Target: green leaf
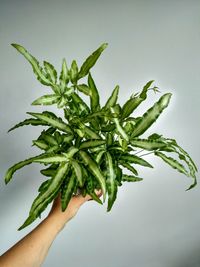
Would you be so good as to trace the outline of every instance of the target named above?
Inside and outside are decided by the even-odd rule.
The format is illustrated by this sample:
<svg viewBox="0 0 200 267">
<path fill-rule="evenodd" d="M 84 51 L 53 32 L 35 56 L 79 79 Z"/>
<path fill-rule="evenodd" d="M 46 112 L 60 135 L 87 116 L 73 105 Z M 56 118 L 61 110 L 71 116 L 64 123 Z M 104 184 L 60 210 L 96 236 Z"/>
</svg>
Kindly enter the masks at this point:
<svg viewBox="0 0 200 267">
<path fill-rule="evenodd" d="M 123 174 L 122 177 L 122 181 L 133 182 L 141 181 L 144 179 L 139 177 L 128 175 Z"/>
<path fill-rule="evenodd" d="M 48 95 L 44 95 L 41 97 L 40 97 L 31 103 L 31 105 L 51 105 L 57 103 L 60 97 L 59 95 L 54 94 L 50 94 Z"/>
<path fill-rule="evenodd" d="M 51 166 L 45 169 L 40 170 L 40 173 L 44 175 L 45 176 L 50 177 L 55 176 L 56 173 L 59 166 L 59 164 L 52 164 Z"/>
<path fill-rule="evenodd" d="M 189 176 L 188 172 L 187 171 L 183 165 L 181 164 L 175 159 L 171 157 L 166 156 L 164 153 L 155 151 L 154 154 L 159 157 L 173 168 L 177 170 L 182 173 L 183 173 L 187 176 Z"/>
<path fill-rule="evenodd" d="M 155 122 L 162 112 L 168 105 L 172 94 L 170 93 L 166 93 L 168 94 L 165 94 L 160 98 L 158 102 L 157 102 L 149 109 L 145 112 L 141 118 L 136 124 L 132 133 L 131 138 L 136 137 L 142 134 Z"/>
<path fill-rule="evenodd" d="M 122 137 L 124 139 L 128 142 L 129 140 L 129 138 L 122 126 L 121 126 L 118 118 L 113 118 L 113 120 L 116 125 L 116 127 L 118 132 Z M 110 107 L 111 112 L 114 113 L 116 112 L 114 111 L 116 111 L 114 107 Z"/>
<path fill-rule="evenodd" d="M 100 107 L 99 98 L 99 94 L 93 79 L 90 73 L 89 72 L 88 79 L 88 83 L 90 90 L 90 105 L 92 112 L 99 111 Z"/>
<path fill-rule="evenodd" d="M 43 61 L 44 67 L 45 70 L 47 75 L 46 75 L 48 79 L 49 80 L 54 84 L 56 84 L 57 80 L 57 72 L 54 67 L 53 65 L 46 61 Z"/>
<path fill-rule="evenodd" d="M 42 158 L 36 159 L 35 158 L 34 162 L 43 163 L 58 163 L 67 162 L 68 160 L 65 156 L 60 154 L 56 154 L 52 156 L 48 156 L 48 154 L 45 154 Z"/>
<path fill-rule="evenodd" d="M 8 130 L 8 132 L 9 132 L 17 128 L 27 125 L 38 126 L 38 125 L 45 126 L 49 124 L 38 119 L 29 118 L 31 119 L 26 119 L 23 121 L 17 124 Z"/>
<path fill-rule="evenodd" d="M 196 186 L 197 182 L 197 179 L 195 173 L 196 172 L 198 171 L 196 166 L 194 162 L 189 155 L 183 148 L 178 145 L 175 139 L 166 138 L 167 142 L 168 140 L 168 145 L 173 148 L 173 152 L 177 153 L 180 159 L 184 161 L 187 165 L 189 169 L 189 176 L 193 178 L 194 181 L 193 182 L 186 191 L 190 190 L 191 189 Z"/>
<path fill-rule="evenodd" d="M 70 81 L 74 84 L 78 83 L 77 82 L 78 76 L 78 68 L 76 60 L 73 60 L 71 66 L 69 73 L 70 73 Z"/>
<path fill-rule="evenodd" d="M 156 140 L 161 138 L 163 136 L 156 133 L 154 133 L 152 134 L 147 138 L 150 140 Z"/>
<path fill-rule="evenodd" d="M 98 151 L 97 155 L 95 157 L 96 162 L 99 163 L 101 162 L 102 157 L 105 152 L 105 150 L 102 150 Z"/>
<path fill-rule="evenodd" d="M 47 180 L 43 182 L 38 189 L 38 192 L 42 192 L 47 190 L 45 189 L 47 189 L 50 182 L 50 180 Z"/>
<path fill-rule="evenodd" d="M 102 108 L 105 109 L 109 109 L 109 108 L 114 106 L 114 104 L 115 106 L 118 98 L 119 88 L 119 86 L 117 85 L 114 89 L 111 95 L 108 99 L 104 107 Z"/>
<path fill-rule="evenodd" d="M 64 123 L 61 118 L 56 117 L 56 115 L 51 115 L 53 114 L 49 112 L 47 113 L 48 112 L 39 113 L 27 112 L 27 114 L 31 115 L 44 122 L 53 127 L 65 132 L 69 132 L 71 133 L 72 131 L 69 126 Z"/>
<path fill-rule="evenodd" d="M 79 153 L 85 164 L 88 168 L 91 173 L 92 173 L 99 183 L 101 187 L 103 195 L 103 202 L 105 202 L 106 196 L 106 185 L 104 177 L 96 162 L 92 159 L 88 153 L 82 150 L 80 150 Z"/>
<path fill-rule="evenodd" d="M 147 167 L 153 168 L 153 166 L 145 160 L 135 155 L 128 154 L 126 155 L 121 155 L 119 159 L 125 161 L 130 162 L 128 163 L 133 163 L 141 165 Z"/>
<path fill-rule="evenodd" d="M 113 161 L 112 157 L 109 152 L 105 152 L 105 156 L 107 169 L 107 176 L 106 183 L 108 191 L 108 201 L 107 212 L 110 211 L 116 199 L 118 186 L 117 185 L 116 178 L 116 174 L 114 168 Z"/>
<path fill-rule="evenodd" d="M 65 107 L 68 101 L 66 96 L 63 95 L 63 97 L 62 95 L 57 103 L 57 108 L 60 108 L 58 109 Z"/>
<path fill-rule="evenodd" d="M 81 165 L 75 160 L 72 160 L 70 161 L 75 173 L 77 179 L 80 187 L 84 186 L 83 185 L 83 177 Z"/>
<path fill-rule="evenodd" d="M 68 83 L 70 78 L 69 73 L 69 69 L 68 71 L 67 64 L 65 58 L 63 58 L 62 63 L 62 68 L 59 79 L 60 80 L 60 84 L 61 92 L 62 94 L 65 90 L 66 83 L 67 85 Z"/>
<path fill-rule="evenodd" d="M 52 135 L 47 133 L 43 133 L 41 138 L 45 141 L 50 145 L 58 145 L 57 141 L 56 140 Z"/>
<path fill-rule="evenodd" d="M 88 140 L 81 143 L 79 148 L 81 149 L 95 147 L 100 146 L 104 144 L 105 144 L 105 140 L 101 140 L 91 139 L 92 140 Z"/>
<path fill-rule="evenodd" d="M 4 179 L 6 184 L 11 180 L 14 173 L 15 172 L 19 169 L 25 166 L 30 164 L 36 159 L 38 159 L 44 156 L 45 153 L 43 153 L 37 156 L 32 157 L 23 161 L 21 161 L 15 164 L 8 169 L 5 175 Z"/>
<path fill-rule="evenodd" d="M 94 191 L 92 192 L 93 191 L 89 191 L 88 193 L 92 198 L 93 200 L 102 205 L 103 205 L 102 201 L 101 200 L 98 196 Z"/>
<path fill-rule="evenodd" d="M 138 175 L 138 173 L 136 169 L 128 163 L 123 161 L 119 160 L 119 164 L 123 166 L 124 167 L 129 170 L 136 175 Z"/>
<path fill-rule="evenodd" d="M 19 51 L 29 62 L 32 65 L 33 71 L 36 74 L 37 78 L 42 84 L 50 86 L 51 84 L 52 86 L 52 82 L 46 77 L 45 73 L 42 68 L 39 64 L 38 60 L 34 57 L 22 46 L 21 45 L 12 43 L 11 45 Z"/>
<path fill-rule="evenodd" d="M 33 141 L 33 145 L 35 145 L 39 148 L 44 150 L 48 149 L 49 146 L 48 145 L 45 141 L 41 140 L 33 140 L 32 143 Z"/>
<path fill-rule="evenodd" d="M 81 85 L 77 85 L 77 88 L 78 90 L 86 95 L 90 95 L 91 93 L 90 88 L 85 84 L 79 84 Z"/>
<path fill-rule="evenodd" d="M 83 115 L 85 115 L 89 113 L 90 111 L 89 107 L 88 106 L 79 95 L 74 92 L 74 93 L 71 94 L 71 96 L 72 100 L 77 107 L 78 111 L 79 109 L 79 113 L 81 116 L 83 112 Z"/>
<path fill-rule="evenodd" d="M 39 194 L 33 202 L 29 213 L 29 216 L 24 223 L 18 230 L 20 230 L 26 227 L 34 221 L 44 210 L 47 206 L 57 195 L 59 191 L 61 185 L 68 171 L 68 163 L 62 163 L 59 167 L 57 172 L 55 176 L 51 178 L 51 179 L 47 188 L 48 189 L 39 193 Z"/>
<path fill-rule="evenodd" d="M 167 146 L 167 143 L 165 143 L 161 141 L 149 140 L 145 139 L 141 139 L 137 138 L 139 139 L 134 139 L 130 140 L 131 145 L 133 146 L 142 148 L 146 150 L 153 150 L 162 148 Z"/>
<path fill-rule="evenodd" d="M 189 155 L 182 147 L 178 145 L 175 139 L 168 138 L 165 140 L 170 140 L 172 145 L 178 148 L 190 161 L 193 166 L 193 167 L 197 173 L 198 170 L 197 167 L 192 159 Z"/>
<path fill-rule="evenodd" d="M 135 97 L 132 97 L 123 105 L 122 110 L 121 118 L 123 119 L 129 116 L 141 103 L 142 102 L 146 99 L 147 95 L 147 92 L 149 88 L 154 81 L 155 80 L 151 80 L 144 86 L 142 91 L 139 96 Z"/>
<path fill-rule="evenodd" d="M 66 209 L 73 195 L 73 193 L 75 189 L 77 184 L 77 180 L 75 175 L 72 171 L 72 175 L 65 180 L 65 184 L 61 192 L 61 201 L 62 211 L 64 212 Z"/>
<path fill-rule="evenodd" d="M 89 56 L 82 65 L 79 72 L 78 76 L 78 80 L 79 79 L 85 76 L 89 73 L 89 71 L 95 64 L 97 60 L 101 54 L 107 46 L 108 45 L 107 43 L 103 43 L 100 47 Z"/>
</svg>

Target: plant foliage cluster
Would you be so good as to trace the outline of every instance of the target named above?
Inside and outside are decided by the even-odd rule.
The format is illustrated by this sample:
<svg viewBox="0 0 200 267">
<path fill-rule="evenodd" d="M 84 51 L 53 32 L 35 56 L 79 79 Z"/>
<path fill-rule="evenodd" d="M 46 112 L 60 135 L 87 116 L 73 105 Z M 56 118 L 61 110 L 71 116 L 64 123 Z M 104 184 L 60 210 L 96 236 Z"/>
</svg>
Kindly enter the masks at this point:
<svg viewBox="0 0 200 267">
<path fill-rule="evenodd" d="M 157 119 L 170 102 L 172 93 L 163 94 L 145 113 L 138 117 L 132 115 L 139 105 L 146 100 L 150 90 L 160 92 L 156 86 L 152 87 L 153 80 L 149 81 L 140 92 L 131 95 L 122 107 L 118 102 L 119 85 L 116 86 L 105 104 L 101 105 L 97 87 L 91 73 L 91 69 L 107 46 L 107 42 L 103 44 L 86 59 L 79 69 L 76 60 L 73 60 L 69 68 L 63 58 L 61 71 L 59 77 L 53 65 L 47 61 L 43 61 L 43 65 L 22 46 L 17 44 L 12 44 L 29 62 L 39 82 L 52 89 L 51 93 L 42 96 L 34 101 L 31 105 L 56 105 L 58 109 L 63 109 L 63 118 L 59 117 L 52 112 L 46 110 L 41 113 L 27 112 L 30 117 L 12 127 L 9 131 L 25 125 L 31 125 L 36 126 L 41 125 L 47 127 L 32 144 L 41 150 L 41 154 L 19 162 L 8 169 L 5 176 L 6 184 L 11 180 L 14 172 L 23 167 L 34 162 L 44 164 L 45 168 L 40 171 L 47 179 L 41 184 L 38 190 L 38 195 L 33 202 L 28 217 L 19 229 L 20 230 L 32 223 L 60 193 L 61 197 L 62 211 L 66 209 L 71 198 L 75 194 L 79 193 L 83 195 L 89 194 L 98 204 L 103 204 L 108 196 L 107 211 L 110 211 L 117 196 L 118 187 L 125 182 L 134 182 L 143 180 L 138 176 L 137 165 L 153 168 L 151 164 L 144 159 L 140 151 L 147 151 L 158 157 L 178 171 L 193 179 L 193 182 L 187 190 L 193 188 L 196 184 L 196 177 L 197 167 L 187 152 L 177 144 L 175 140 L 156 133 L 152 134 L 147 138 L 140 137 Z M 101 189 L 103 194 L 103 201 L 95 194 L 95 189 Z M 88 105 L 82 98 L 81 93 L 89 97 Z M 130 170 L 131 176 L 124 173 L 125 169 Z M 177 155 L 178 159 L 173 158 L 173 152 Z M 87 82 L 80 82 L 84 77 Z"/>
</svg>

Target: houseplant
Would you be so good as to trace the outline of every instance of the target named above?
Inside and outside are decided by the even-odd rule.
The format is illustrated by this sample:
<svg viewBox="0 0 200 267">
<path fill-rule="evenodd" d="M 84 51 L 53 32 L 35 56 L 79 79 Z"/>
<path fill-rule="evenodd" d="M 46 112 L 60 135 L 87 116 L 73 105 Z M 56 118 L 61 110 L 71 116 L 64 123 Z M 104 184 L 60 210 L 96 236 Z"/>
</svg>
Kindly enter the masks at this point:
<svg viewBox="0 0 200 267">
<path fill-rule="evenodd" d="M 73 60 L 69 69 L 65 59 L 63 59 L 61 71 L 59 77 L 53 65 L 47 61 L 43 61 L 43 65 L 22 46 L 18 44 L 12 44 L 30 63 L 39 82 L 53 91 L 44 95 L 32 102 L 32 105 L 56 105 L 58 109 L 63 109 L 63 119 L 50 111 L 44 111 L 40 113 L 32 112 L 27 112 L 30 117 L 12 127 L 9 132 L 24 125 L 43 126 L 48 128 L 44 129 L 37 139 L 33 141 L 33 145 L 38 147 L 43 153 L 19 162 L 10 167 L 7 171 L 4 178 L 6 184 L 11 180 L 15 171 L 29 164 L 34 163 L 44 164 L 45 168 L 40 171 L 47 179 L 41 184 L 38 190 L 38 195 L 33 202 L 28 217 L 19 230 L 27 226 L 40 216 L 47 206 L 51 202 L 61 193 L 62 212 L 66 209 L 73 194 L 79 193 L 83 195 L 89 194 L 98 204 L 103 204 L 108 194 L 107 211 L 110 211 L 117 196 L 118 187 L 125 182 L 134 182 L 143 180 L 138 176 L 137 165 L 153 168 L 151 164 L 144 159 L 140 151 L 149 151 L 178 171 L 193 179 L 192 183 L 187 190 L 192 188 L 197 184 L 196 177 L 197 167 L 187 152 L 177 143 L 175 139 L 163 137 L 163 135 L 155 133 L 146 138 L 140 137 L 157 119 L 170 102 L 172 94 L 166 93 L 160 97 L 158 101 L 142 115 L 138 117 L 133 116 L 135 111 L 140 104 L 146 100 L 150 91 L 159 92 L 158 87 L 152 86 L 154 79 L 148 82 L 141 91 L 131 95 L 129 99 L 121 106 L 118 102 L 119 85 L 115 87 L 106 103 L 102 106 L 100 102 L 99 92 L 91 73 L 91 69 L 107 46 L 106 42 L 91 54 L 79 68 L 77 62 Z M 103 194 L 103 201 L 95 194 L 95 189 L 101 189 Z M 81 93 L 89 98 L 89 104 L 81 98 Z M 123 169 L 128 169 L 133 175 L 126 175 Z M 82 83 L 82 78 L 87 79 L 87 82 Z M 174 158 L 175 154 L 179 159 Z"/>
</svg>

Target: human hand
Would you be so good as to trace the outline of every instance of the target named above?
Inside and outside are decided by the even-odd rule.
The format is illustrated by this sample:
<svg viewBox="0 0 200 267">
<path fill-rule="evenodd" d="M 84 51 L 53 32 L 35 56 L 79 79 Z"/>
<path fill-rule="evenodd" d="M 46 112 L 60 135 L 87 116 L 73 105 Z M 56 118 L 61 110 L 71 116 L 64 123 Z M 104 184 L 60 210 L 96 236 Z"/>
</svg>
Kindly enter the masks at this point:
<svg viewBox="0 0 200 267">
<path fill-rule="evenodd" d="M 90 200 L 93 200 L 91 196 L 90 195 L 86 195 L 84 198 L 82 195 L 76 195 L 72 197 L 67 207 L 67 209 L 63 212 L 62 213 L 61 206 L 61 198 L 60 193 L 57 198 L 53 201 L 53 204 L 48 216 L 52 218 L 52 217 L 56 218 L 56 220 L 59 224 L 59 222 L 64 226 L 66 222 L 73 218 L 76 214 L 81 206 L 86 202 Z M 99 198 L 100 197 L 102 196 L 102 191 L 100 190 L 95 190 L 95 192 Z"/>
</svg>

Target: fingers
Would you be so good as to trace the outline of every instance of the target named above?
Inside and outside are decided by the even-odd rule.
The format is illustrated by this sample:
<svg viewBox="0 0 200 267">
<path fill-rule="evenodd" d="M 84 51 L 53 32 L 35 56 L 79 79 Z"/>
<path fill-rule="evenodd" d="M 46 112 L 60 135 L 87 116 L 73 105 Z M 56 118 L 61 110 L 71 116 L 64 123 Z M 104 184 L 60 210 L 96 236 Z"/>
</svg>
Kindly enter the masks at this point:
<svg viewBox="0 0 200 267">
<path fill-rule="evenodd" d="M 76 197 L 80 204 L 81 205 L 86 202 L 89 201 L 93 200 L 93 198 L 89 195 L 88 194 L 84 197 L 81 195 L 76 196 Z M 96 195 L 99 197 L 101 197 L 102 194 L 102 190 L 95 190 Z"/>
</svg>

